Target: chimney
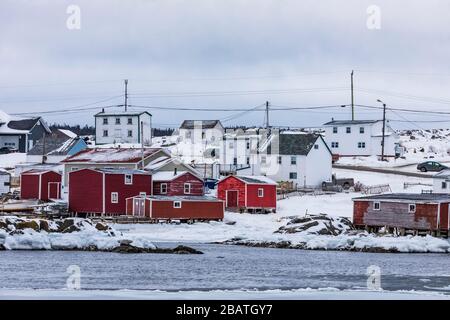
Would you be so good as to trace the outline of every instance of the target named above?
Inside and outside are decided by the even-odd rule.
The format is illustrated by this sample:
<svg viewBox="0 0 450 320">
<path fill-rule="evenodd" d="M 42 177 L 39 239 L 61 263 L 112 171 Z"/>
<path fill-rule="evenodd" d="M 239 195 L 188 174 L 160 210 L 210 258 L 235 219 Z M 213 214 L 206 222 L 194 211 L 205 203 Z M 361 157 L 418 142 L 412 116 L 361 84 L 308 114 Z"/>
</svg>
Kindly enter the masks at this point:
<svg viewBox="0 0 450 320">
<path fill-rule="evenodd" d="M 174 176 L 178 175 L 177 174 L 177 168 L 174 168 Z"/>
<path fill-rule="evenodd" d="M 106 112 L 105 111 L 104 107 L 103 109 L 102 107 L 102 113 Z"/>
</svg>

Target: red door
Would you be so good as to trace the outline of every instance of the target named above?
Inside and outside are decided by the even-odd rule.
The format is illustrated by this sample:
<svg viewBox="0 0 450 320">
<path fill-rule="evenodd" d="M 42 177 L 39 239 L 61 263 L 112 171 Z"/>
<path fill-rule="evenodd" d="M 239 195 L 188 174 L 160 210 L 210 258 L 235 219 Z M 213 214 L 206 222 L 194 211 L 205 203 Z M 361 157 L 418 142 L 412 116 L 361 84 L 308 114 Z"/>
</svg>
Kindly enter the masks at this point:
<svg viewBox="0 0 450 320">
<path fill-rule="evenodd" d="M 48 198 L 51 199 L 59 199 L 60 197 L 60 183 L 56 182 L 49 182 L 48 185 Z"/>
<path fill-rule="evenodd" d="M 238 206 L 238 191 L 234 190 L 227 190 L 226 195 L 226 206 L 229 208 L 237 208 Z"/>
<path fill-rule="evenodd" d="M 448 222 L 449 216 L 448 218 L 449 210 L 449 204 L 447 203 L 443 203 L 441 204 L 440 213 L 440 220 L 439 222 L 441 231 L 442 230 L 448 230 L 449 228 L 449 220 Z"/>
<path fill-rule="evenodd" d="M 134 202 L 133 215 L 138 216 L 143 216 L 145 215 L 144 208 L 145 203 L 145 199 L 141 199 L 137 198 L 133 200 L 135 201 Z"/>
</svg>

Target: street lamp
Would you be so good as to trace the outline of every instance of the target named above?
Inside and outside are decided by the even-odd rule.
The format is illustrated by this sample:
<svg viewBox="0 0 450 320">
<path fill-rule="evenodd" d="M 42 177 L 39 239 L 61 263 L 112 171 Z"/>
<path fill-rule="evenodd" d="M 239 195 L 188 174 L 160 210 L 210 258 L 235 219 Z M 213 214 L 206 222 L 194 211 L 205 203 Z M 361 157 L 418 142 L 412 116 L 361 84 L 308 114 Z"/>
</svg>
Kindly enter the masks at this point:
<svg viewBox="0 0 450 320">
<path fill-rule="evenodd" d="M 386 105 L 382 100 L 378 99 L 377 98 L 377 102 L 381 103 L 383 106 L 383 119 L 382 136 L 382 143 L 381 141 L 382 150 L 381 161 L 384 161 L 384 155 L 385 137 L 385 121 L 386 109 Z"/>
</svg>

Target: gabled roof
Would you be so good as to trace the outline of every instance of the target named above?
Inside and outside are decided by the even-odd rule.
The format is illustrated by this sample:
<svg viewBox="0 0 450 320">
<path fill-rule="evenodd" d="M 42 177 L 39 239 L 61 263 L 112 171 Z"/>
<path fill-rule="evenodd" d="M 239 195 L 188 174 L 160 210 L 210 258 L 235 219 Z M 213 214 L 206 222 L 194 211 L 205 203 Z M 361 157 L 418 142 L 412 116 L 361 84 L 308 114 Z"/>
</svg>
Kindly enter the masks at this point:
<svg viewBox="0 0 450 320">
<path fill-rule="evenodd" d="M 199 178 L 202 179 L 202 177 L 200 173 L 194 168 L 190 165 L 183 162 L 175 158 L 173 158 L 169 156 L 162 156 L 150 162 L 144 169 L 149 170 L 154 174 L 161 171 L 166 171 L 173 172 L 172 168 L 169 170 L 165 169 L 168 165 L 173 164 L 184 168 L 186 170 L 179 170 L 180 172 L 185 171 L 187 171 Z"/>
<path fill-rule="evenodd" d="M 22 134 L 27 133 L 33 129 L 38 123 L 41 123 L 45 130 L 49 133 L 51 132 L 46 123 L 42 119 L 41 117 L 25 118 L 21 118 L 10 115 L 0 110 L 0 133 L 7 134 Z"/>
<path fill-rule="evenodd" d="M 383 120 L 333 120 L 323 124 L 326 125 L 332 125 L 336 126 L 345 125 L 353 125 L 368 124 L 372 124 Z"/>
<path fill-rule="evenodd" d="M 72 156 L 62 161 L 64 163 L 138 163 L 142 161 L 142 148 L 131 149 L 133 148 L 93 148 L 83 150 Z M 144 148 L 144 159 L 149 157 L 159 152 L 168 153 L 161 148 Z"/>
<path fill-rule="evenodd" d="M 95 168 L 84 168 L 82 169 L 70 172 L 70 173 L 79 171 L 84 170 L 88 170 L 95 171 L 107 174 L 119 174 L 123 175 L 127 174 L 136 175 L 152 175 L 148 172 L 143 170 L 131 169 L 113 169 Z"/>
<path fill-rule="evenodd" d="M 275 134 L 270 137 L 268 143 L 263 145 L 266 150 L 267 148 L 267 154 L 292 155 L 308 155 L 310 151 L 316 143 L 317 139 L 321 139 L 329 152 L 332 153 L 329 149 L 322 136 L 317 134 L 309 133 L 306 134 L 302 133 L 282 133 L 278 134 Z M 274 146 L 278 145 L 278 151 Z"/>
<path fill-rule="evenodd" d="M 94 117 L 111 116 L 139 116 L 143 114 L 147 114 L 151 116 L 151 114 L 147 111 L 135 111 L 132 110 L 128 111 L 121 111 L 111 112 L 101 111 L 94 115 Z"/>
<path fill-rule="evenodd" d="M 209 129 L 214 128 L 217 124 L 221 124 L 219 125 L 222 126 L 221 122 L 218 120 L 184 120 L 180 127 L 180 129 L 194 129 L 194 126 L 197 125 L 202 125 L 200 126 L 204 129 Z"/>
<path fill-rule="evenodd" d="M 45 155 L 49 155 L 62 156 L 67 155 L 76 144 L 82 139 L 77 137 L 71 138 L 65 130 L 55 130 L 52 134 L 38 140 L 35 145 L 27 154 L 30 155 L 42 155 L 45 151 Z M 43 147 L 45 142 L 45 148 Z"/>
<path fill-rule="evenodd" d="M 31 175 L 41 175 L 50 172 L 56 173 L 60 175 L 62 174 L 52 170 L 48 170 L 32 169 L 27 171 L 22 172 L 22 174 Z"/>
<path fill-rule="evenodd" d="M 177 178 L 189 173 L 188 171 L 177 171 L 176 175 L 174 172 L 175 171 L 159 171 L 155 173 L 154 173 L 152 177 L 152 180 L 155 181 L 172 181 Z"/>
<path fill-rule="evenodd" d="M 404 200 L 411 201 L 420 201 L 437 202 L 441 202 L 446 201 L 450 202 L 450 194 L 438 193 L 391 193 L 389 194 L 383 194 L 375 195 L 360 197 L 353 198 L 353 200 L 377 200 L 384 201 L 382 200 L 400 201 Z"/>
<path fill-rule="evenodd" d="M 265 176 L 246 176 L 238 175 L 240 176 L 234 175 L 230 175 L 220 180 L 219 182 L 223 181 L 229 178 L 233 177 L 247 184 L 261 184 L 276 185 L 278 184 L 274 181 L 270 179 Z"/>
</svg>

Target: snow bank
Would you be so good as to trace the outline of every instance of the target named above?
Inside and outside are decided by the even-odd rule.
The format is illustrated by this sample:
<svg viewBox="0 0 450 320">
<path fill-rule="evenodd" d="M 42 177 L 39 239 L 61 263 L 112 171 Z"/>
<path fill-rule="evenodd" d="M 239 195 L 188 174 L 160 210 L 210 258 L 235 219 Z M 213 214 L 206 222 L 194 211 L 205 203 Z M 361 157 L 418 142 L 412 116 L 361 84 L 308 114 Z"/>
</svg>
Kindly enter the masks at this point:
<svg viewBox="0 0 450 320">
<path fill-rule="evenodd" d="M 73 218 L 61 220 L 27 219 L 14 216 L 0 217 L 0 247 L 7 250 L 94 250 L 105 251 L 112 250 L 120 246 L 125 242 L 134 247 L 146 249 L 157 249 L 150 241 L 133 237 L 125 237 L 113 229 L 103 224 L 99 223 L 95 224 L 90 219 Z"/>
</svg>

